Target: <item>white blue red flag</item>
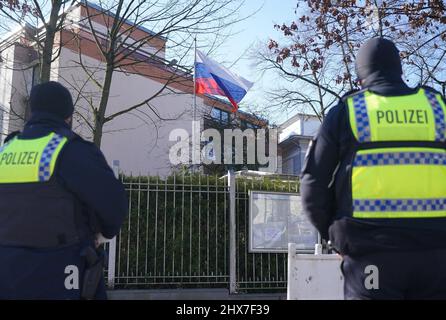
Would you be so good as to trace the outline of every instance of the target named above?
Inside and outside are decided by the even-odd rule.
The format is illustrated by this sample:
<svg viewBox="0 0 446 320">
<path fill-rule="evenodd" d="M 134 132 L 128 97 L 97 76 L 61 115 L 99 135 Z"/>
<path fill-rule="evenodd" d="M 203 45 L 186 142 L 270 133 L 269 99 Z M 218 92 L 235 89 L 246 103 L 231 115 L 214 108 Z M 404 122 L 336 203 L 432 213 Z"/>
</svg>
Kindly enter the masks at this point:
<svg viewBox="0 0 446 320">
<path fill-rule="evenodd" d="M 233 112 L 238 111 L 238 105 L 253 85 L 253 83 L 237 75 L 208 57 L 198 50 L 196 52 L 195 76 L 196 86 L 196 93 L 201 94 L 205 94 L 218 95 L 227 97 L 233 106 Z"/>
</svg>

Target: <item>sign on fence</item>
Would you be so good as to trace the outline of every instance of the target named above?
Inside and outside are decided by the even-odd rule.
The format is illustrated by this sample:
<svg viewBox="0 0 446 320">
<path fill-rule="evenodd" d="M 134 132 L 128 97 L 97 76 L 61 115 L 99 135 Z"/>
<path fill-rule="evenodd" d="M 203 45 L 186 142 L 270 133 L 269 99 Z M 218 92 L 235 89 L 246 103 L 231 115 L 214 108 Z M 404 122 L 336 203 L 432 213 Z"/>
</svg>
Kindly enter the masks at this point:
<svg viewBox="0 0 446 320">
<path fill-rule="evenodd" d="M 288 252 L 288 243 L 295 243 L 301 252 L 313 252 L 318 239 L 318 234 L 316 230 L 302 212 L 300 196 L 295 193 L 287 193 L 256 191 L 250 191 L 249 195 L 250 201 L 250 208 L 249 212 L 250 216 L 250 252 Z"/>
</svg>

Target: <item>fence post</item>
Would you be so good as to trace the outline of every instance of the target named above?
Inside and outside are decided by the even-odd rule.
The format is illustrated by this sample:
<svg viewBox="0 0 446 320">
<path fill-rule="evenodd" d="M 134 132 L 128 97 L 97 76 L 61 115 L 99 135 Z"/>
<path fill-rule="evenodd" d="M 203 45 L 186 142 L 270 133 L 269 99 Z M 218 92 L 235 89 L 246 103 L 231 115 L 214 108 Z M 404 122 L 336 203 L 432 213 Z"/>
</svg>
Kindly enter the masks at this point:
<svg viewBox="0 0 446 320">
<path fill-rule="evenodd" d="M 107 285 L 109 289 L 114 289 L 115 279 L 116 257 L 116 235 L 114 238 L 109 241 L 108 264 L 108 281 Z M 120 166 L 119 160 L 114 160 L 113 163 L 113 171 L 115 175 L 116 178 L 119 179 L 119 164 Z"/>
<path fill-rule="evenodd" d="M 236 275 L 236 220 L 236 184 L 235 175 L 233 169 L 228 171 L 229 202 L 230 207 L 229 226 L 229 248 L 230 254 L 229 258 L 230 272 L 230 294 L 233 294 L 237 292 Z"/>
</svg>

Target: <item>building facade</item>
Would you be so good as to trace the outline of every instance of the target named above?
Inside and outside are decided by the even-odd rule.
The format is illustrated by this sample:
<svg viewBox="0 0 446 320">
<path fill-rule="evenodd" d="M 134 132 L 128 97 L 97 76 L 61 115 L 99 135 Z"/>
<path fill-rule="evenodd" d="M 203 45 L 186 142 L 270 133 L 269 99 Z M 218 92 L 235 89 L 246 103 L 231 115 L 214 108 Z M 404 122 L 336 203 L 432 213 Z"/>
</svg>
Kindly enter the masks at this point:
<svg viewBox="0 0 446 320">
<path fill-rule="evenodd" d="M 183 129 L 192 134 L 192 121 L 194 116 L 193 77 L 190 71 L 177 67 L 174 61 L 165 61 L 167 39 L 153 34 L 150 30 L 126 22 L 121 26 L 132 30 L 122 47 L 130 50 L 132 39 L 150 38 L 151 39 L 128 57 L 129 63 L 114 72 L 105 117 L 111 119 L 104 124 L 101 148 L 110 164 L 119 163 L 120 169 L 127 174 L 167 175 L 178 168 L 169 161 L 169 150 L 176 141 L 171 141 L 170 133 L 176 129 Z M 99 104 L 101 93 L 94 79 L 100 81 L 104 78 L 106 65 L 96 43 L 89 23 L 86 22 L 87 11 L 91 18 L 91 25 L 99 36 L 107 32 L 107 20 L 111 17 L 92 4 L 80 4 L 71 8 L 66 20 L 66 25 L 57 35 L 55 45 L 58 56 L 52 64 L 51 80 L 62 82 L 71 92 L 75 103 L 75 113 L 73 119 L 73 130 L 87 140 L 92 140 L 93 136 L 95 113 L 94 107 Z M 0 43 L 1 58 L 0 65 L 0 142 L 9 133 L 23 128 L 25 122 L 29 117 L 28 98 L 31 87 L 36 84 L 38 71 L 38 57 L 31 41 L 26 37 L 27 31 L 19 28 Z M 206 118 L 219 124 L 234 121 L 256 127 L 266 126 L 266 122 L 250 114 L 239 112 L 235 115 L 231 113 L 232 106 L 225 101 L 208 96 L 198 95 L 196 101 L 196 118 L 203 128 Z"/>
<path fill-rule="evenodd" d="M 279 126 L 279 146 L 278 150 L 281 166 L 279 169 L 279 173 L 293 175 L 299 175 L 301 171 L 308 148 L 311 141 L 319 129 L 321 123 L 319 118 L 316 116 L 299 113 L 288 120 Z"/>
</svg>

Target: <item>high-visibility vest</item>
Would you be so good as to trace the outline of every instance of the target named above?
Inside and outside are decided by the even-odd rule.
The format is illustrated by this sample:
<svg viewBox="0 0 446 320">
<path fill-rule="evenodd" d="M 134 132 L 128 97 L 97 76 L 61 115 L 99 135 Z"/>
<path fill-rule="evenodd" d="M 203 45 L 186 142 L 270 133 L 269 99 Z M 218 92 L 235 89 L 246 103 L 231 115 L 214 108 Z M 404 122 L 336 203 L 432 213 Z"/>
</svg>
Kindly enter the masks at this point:
<svg viewBox="0 0 446 320">
<path fill-rule="evenodd" d="M 440 95 L 430 90 L 421 88 L 417 93 L 409 95 L 390 97 L 381 96 L 368 91 L 361 91 L 347 98 L 350 127 L 357 142 L 351 165 L 351 184 L 353 217 L 358 219 L 395 218 L 427 218 L 446 217 L 446 122 L 445 118 L 446 108 Z"/>
<path fill-rule="evenodd" d="M 46 136 L 34 139 L 22 139 L 18 136 L 0 148 L 0 246 L 28 248 L 57 248 L 76 244 L 85 237 L 88 231 L 84 226 L 82 219 L 82 206 L 75 196 L 61 185 L 58 182 L 54 173 L 59 155 L 70 139 L 54 132 Z"/>
<path fill-rule="evenodd" d="M 60 152 L 67 141 L 67 138 L 55 133 L 36 139 L 21 139 L 15 138 L 7 144 L 0 148 L 0 183 L 21 183 L 44 182 L 49 180 L 53 173 L 56 161 Z"/>
</svg>

